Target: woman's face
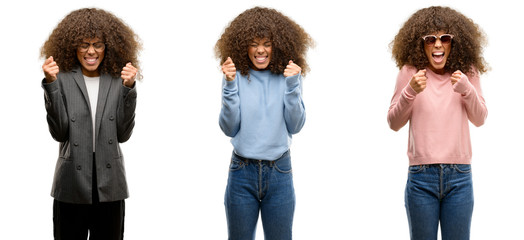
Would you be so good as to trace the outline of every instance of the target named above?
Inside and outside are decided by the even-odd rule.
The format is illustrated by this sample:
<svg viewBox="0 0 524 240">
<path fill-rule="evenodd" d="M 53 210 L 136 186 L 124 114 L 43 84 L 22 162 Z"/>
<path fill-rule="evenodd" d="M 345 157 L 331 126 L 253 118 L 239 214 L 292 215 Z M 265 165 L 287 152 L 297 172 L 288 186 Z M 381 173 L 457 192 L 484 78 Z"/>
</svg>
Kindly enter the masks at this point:
<svg viewBox="0 0 524 240">
<path fill-rule="evenodd" d="M 101 76 L 98 69 L 104 57 L 105 45 L 99 38 L 93 38 L 91 39 L 84 39 L 77 49 L 77 57 L 81 65 L 82 73 L 86 76 L 90 77 L 94 77 Z"/>
<path fill-rule="evenodd" d="M 255 38 L 250 44 L 248 48 L 248 56 L 253 66 L 254 70 L 263 70 L 267 68 L 270 62 L 272 53 L 272 42 L 267 38 Z"/>
<path fill-rule="evenodd" d="M 437 33 L 425 36 L 424 46 L 424 50 L 427 57 L 430 63 L 428 67 L 434 72 L 438 74 L 444 74 L 445 72 L 444 67 L 446 63 L 448 57 L 450 53 L 452 38 L 452 36 L 443 31 L 440 31 Z M 437 40 L 433 41 L 430 40 Z"/>
</svg>

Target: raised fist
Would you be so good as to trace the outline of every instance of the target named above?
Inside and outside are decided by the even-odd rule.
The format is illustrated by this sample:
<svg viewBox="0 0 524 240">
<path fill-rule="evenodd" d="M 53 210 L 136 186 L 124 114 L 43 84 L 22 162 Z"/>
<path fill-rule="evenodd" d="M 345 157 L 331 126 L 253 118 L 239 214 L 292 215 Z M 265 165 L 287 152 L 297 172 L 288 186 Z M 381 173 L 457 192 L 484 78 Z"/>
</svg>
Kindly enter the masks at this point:
<svg viewBox="0 0 524 240">
<path fill-rule="evenodd" d="M 423 91 L 426 87 L 426 82 L 427 78 L 426 75 L 426 71 L 425 69 L 421 69 L 423 70 L 419 70 L 416 74 L 415 73 L 412 77 L 409 84 L 415 92 L 419 93 Z"/>
<path fill-rule="evenodd" d="M 288 77 L 296 75 L 302 70 L 301 67 L 294 63 L 293 62 L 291 59 L 286 67 L 286 68 L 283 73 L 285 77 Z"/>
<path fill-rule="evenodd" d="M 235 79 L 236 75 L 236 69 L 234 64 L 231 58 L 229 56 L 226 61 L 223 63 L 222 68 L 222 72 L 223 72 L 225 76 L 227 81 L 232 81 Z"/>
<path fill-rule="evenodd" d="M 46 59 L 42 67 L 45 77 L 47 83 L 51 83 L 55 81 L 57 79 L 57 75 L 59 72 L 59 68 L 57 64 L 54 60 L 52 56 L 50 56 L 50 57 Z"/>
<path fill-rule="evenodd" d="M 123 80 L 123 84 L 128 87 L 132 87 L 135 81 L 136 76 L 137 74 L 137 70 L 131 63 L 127 63 L 125 67 L 124 66 L 121 72 L 121 77 Z"/>
</svg>

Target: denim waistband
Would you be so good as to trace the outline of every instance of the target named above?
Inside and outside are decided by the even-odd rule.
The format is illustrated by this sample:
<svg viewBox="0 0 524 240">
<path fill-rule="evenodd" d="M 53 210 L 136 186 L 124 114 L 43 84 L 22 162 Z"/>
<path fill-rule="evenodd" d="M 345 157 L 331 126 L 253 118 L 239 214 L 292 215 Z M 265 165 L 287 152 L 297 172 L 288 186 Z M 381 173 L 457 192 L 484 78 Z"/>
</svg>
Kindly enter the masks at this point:
<svg viewBox="0 0 524 240">
<path fill-rule="evenodd" d="M 273 166 L 274 162 L 275 162 L 288 156 L 289 156 L 290 152 L 289 150 L 285 152 L 280 156 L 280 157 L 274 160 L 264 160 L 248 158 L 243 157 L 237 154 L 233 151 L 233 155 L 238 159 L 242 161 L 247 164 L 252 163 L 257 163 L 265 164 L 271 167 Z"/>
<path fill-rule="evenodd" d="M 431 168 L 434 167 L 432 168 L 449 167 L 460 166 L 471 165 L 469 164 L 422 164 L 420 165 L 413 165 L 409 167 L 411 167 L 418 166 L 427 168 Z"/>
</svg>

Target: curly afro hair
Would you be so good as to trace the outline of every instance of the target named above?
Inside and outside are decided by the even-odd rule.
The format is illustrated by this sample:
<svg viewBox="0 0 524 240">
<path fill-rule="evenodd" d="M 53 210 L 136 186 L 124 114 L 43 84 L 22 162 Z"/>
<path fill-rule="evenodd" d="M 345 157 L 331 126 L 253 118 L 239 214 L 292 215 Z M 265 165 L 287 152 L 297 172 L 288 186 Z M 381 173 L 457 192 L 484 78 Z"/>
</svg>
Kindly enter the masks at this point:
<svg viewBox="0 0 524 240">
<path fill-rule="evenodd" d="M 272 73 L 281 74 L 283 73 L 290 60 L 302 68 L 302 75 L 304 75 L 310 70 L 306 61 L 306 53 L 309 47 L 313 47 L 314 42 L 304 29 L 292 20 L 278 11 L 273 9 L 260 7 L 255 7 L 245 11 L 239 15 L 231 22 L 215 45 L 215 53 L 217 58 L 221 59 L 220 65 L 227 61 L 227 57 L 231 57 L 237 70 L 244 75 L 248 75 L 249 67 L 251 63 L 248 57 L 248 48 L 250 43 L 256 38 L 268 38 L 272 43 L 272 56 L 268 68 Z"/>
<path fill-rule="evenodd" d="M 80 64 L 77 58 L 77 48 L 84 39 L 100 38 L 105 44 L 105 56 L 99 67 L 100 73 L 107 73 L 114 77 L 120 77 L 122 69 L 129 61 L 139 70 L 139 62 L 137 58 L 138 53 L 141 49 L 141 44 L 137 35 L 121 20 L 112 14 L 101 9 L 91 8 L 83 8 L 72 12 L 65 17 L 57 26 L 44 44 L 41 49 L 41 57 L 47 58 L 52 56 L 60 68 L 60 71 L 70 71 Z M 137 79 L 141 79 L 140 69 L 137 75 Z"/>
<path fill-rule="evenodd" d="M 483 33 L 477 24 L 459 12 L 448 7 L 434 6 L 422 9 L 416 12 L 407 20 L 393 40 L 390 45 L 393 57 L 396 61 L 397 67 L 401 68 L 405 65 L 410 65 L 414 66 L 418 69 L 422 69 L 430 64 L 425 54 L 423 36 L 441 31 L 454 35 L 451 45 L 451 51 L 444 68 L 445 72 L 452 72 L 459 70 L 465 73 L 474 73 L 476 68 L 481 74 L 488 70 L 487 64 L 482 56 L 483 47 L 486 43 L 486 39 Z"/>
</svg>

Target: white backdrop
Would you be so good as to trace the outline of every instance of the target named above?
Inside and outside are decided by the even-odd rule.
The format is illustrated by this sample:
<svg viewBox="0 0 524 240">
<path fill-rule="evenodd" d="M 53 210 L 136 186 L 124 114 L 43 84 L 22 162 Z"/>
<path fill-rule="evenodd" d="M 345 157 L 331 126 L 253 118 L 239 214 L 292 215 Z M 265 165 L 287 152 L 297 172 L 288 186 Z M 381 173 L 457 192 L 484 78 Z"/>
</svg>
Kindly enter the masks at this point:
<svg viewBox="0 0 524 240">
<path fill-rule="evenodd" d="M 49 135 L 40 81 L 43 77 L 39 49 L 60 20 L 71 11 L 84 7 L 98 7 L 110 11 L 128 23 L 142 39 L 144 46 L 141 58 L 144 80 L 138 84 L 138 101 L 135 130 L 130 140 L 122 146 L 125 157 L 131 197 L 126 202 L 125 237 L 130 239 L 227 239 L 227 234 L 223 198 L 232 146 L 218 126 L 220 106 L 221 74 L 212 48 L 225 26 L 242 11 L 257 5 L 276 8 L 296 21 L 316 40 L 317 46 L 307 54 L 311 70 L 304 83 L 304 98 L 307 114 L 306 126 L 296 135 L 291 149 L 297 202 L 294 225 L 294 239 L 409 239 L 403 196 L 407 173 L 407 126 L 397 133 L 389 129 L 386 117 L 398 70 L 393 62 L 388 45 L 408 17 L 418 9 L 434 5 L 450 6 L 470 17 L 486 32 L 489 41 L 484 55 L 493 70 L 480 77 L 489 112 L 485 125 L 478 129 L 471 124 L 475 198 L 475 207 L 472 225 L 472 239 L 522 239 L 524 206 L 522 201 L 524 129 L 523 125 L 524 79 L 518 71 L 523 65 L 518 61 L 523 56 L 522 39 L 523 8 L 515 6 L 509 1 L 492 1 L 486 4 L 475 1 L 360 1 L 350 4 L 345 1 L 302 1 L 296 0 L 240 1 L 123 1 L 94 0 L 89 2 L 52 0 L 31 2 L 13 1 L 3 4 L 0 10 L 0 69 L 2 76 L 0 99 L 0 239 L 52 239 L 52 199 L 49 195 L 59 146 Z M 260 227 L 256 239 L 263 239 Z"/>
</svg>

